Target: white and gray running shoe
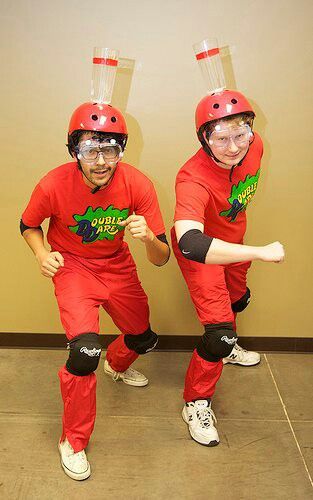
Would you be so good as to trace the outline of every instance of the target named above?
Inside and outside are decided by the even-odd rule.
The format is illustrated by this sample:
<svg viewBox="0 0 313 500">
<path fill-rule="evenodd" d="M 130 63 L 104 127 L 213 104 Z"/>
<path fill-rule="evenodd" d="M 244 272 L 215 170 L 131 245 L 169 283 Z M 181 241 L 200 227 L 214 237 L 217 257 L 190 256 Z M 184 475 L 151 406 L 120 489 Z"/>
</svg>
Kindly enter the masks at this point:
<svg viewBox="0 0 313 500">
<path fill-rule="evenodd" d="M 123 381 L 125 384 L 135 386 L 140 386 L 142 387 L 147 385 L 149 381 L 148 381 L 147 377 L 139 372 L 130 367 L 126 371 L 122 372 L 118 372 L 113 370 L 105 358 L 104 366 L 104 370 L 105 374 L 109 375 L 115 382 L 119 381 Z"/>
<path fill-rule="evenodd" d="M 188 424 L 191 437 L 200 444 L 211 447 L 215 446 L 219 444 L 219 436 L 214 424 L 217 420 L 211 407 L 211 401 L 206 399 L 202 400 L 198 400 L 185 403 L 182 413 L 183 420 Z"/>
<path fill-rule="evenodd" d="M 248 351 L 244 349 L 237 344 L 236 343 L 228 357 L 224 358 L 223 361 L 224 364 L 237 364 L 243 366 L 253 366 L 258 364 L 261 360 L 260 354 L 256 352 L 252 351 Z"/>
<path fill-rule="evenodd" d="M 61 457 L 61 464 L 65 473 L 71 478 L 78 481 L 87 479 L 91 473 L 90 465 L 87 459 L 86 454 L 84 450 L 75 453 L 72 447 L 66 437 L 63 442 L 59 442 L 59 450 Z"/>
</svg>

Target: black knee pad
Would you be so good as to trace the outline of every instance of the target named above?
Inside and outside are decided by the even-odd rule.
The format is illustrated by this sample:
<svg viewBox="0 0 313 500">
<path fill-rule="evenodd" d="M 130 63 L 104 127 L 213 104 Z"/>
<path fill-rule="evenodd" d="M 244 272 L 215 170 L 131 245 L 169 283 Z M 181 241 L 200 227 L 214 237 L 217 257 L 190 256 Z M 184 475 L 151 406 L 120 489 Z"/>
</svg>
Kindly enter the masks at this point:
<svg viewBox="0 0 313 500">
<path fill-rule="evenodd" d="M 68 344 L 69 354 L 69 358 L 66 364 L 67 370 L 72 374 L 78 376 L 85 376 L 90 374 L 96 370 L 101 356 L 101 345 L 99 342 L 99 335 L 95 333 L 86 333 L 73 338 Z"/>
<path fill-rule="evenodd" d="M 137 335 L 126 334 L 124 338 L 125 343 L 128 348 L 134 351 L 139 354 L 144 354 L 154 349 L 158 342 L 158 337 L 156 333 L 152 331 L 149 327 L 144 333 Z"/>
<path fill-rule="evenodd" d="M 234 331 L 231 323 L 221 323 L 217 324 L 211 324 L 205 325 L 205 332 L 196 348 L 199 356 L 208 361 L 213 362 L 217 362 L 222 358 L 228 356 L 232 350 L 237 340 L 237 335 Z"/>
<path fill-rule="evenodd" d="M 238 300 L 231 305 L 233 312 L 238 313 L 243 311 L 248 305 L 251 299 L 251 296 L 250 289 L 247 287 L 246 293 Z"/>
</svg>

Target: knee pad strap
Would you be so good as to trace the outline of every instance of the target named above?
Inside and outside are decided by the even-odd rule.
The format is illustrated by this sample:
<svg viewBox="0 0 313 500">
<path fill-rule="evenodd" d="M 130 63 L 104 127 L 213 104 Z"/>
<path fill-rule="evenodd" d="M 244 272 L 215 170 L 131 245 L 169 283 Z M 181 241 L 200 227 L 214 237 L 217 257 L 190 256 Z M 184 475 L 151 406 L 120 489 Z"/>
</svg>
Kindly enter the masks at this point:
<svg viewBox="0 0 313 500">
<path fill-rule="evenodd" d="M 211 324 L 205 325 L 205 332 L 196 348 L 199 356 L 208 361 L 213 362 L 218 362 L 221 358 L 226 357 L 230 354 L 237 340 L 237 335 L 232 326 L 232 323 L 221 323 L 217 324 Z"/>
<path fill-rule="evenodd" d="M 90 374 L 95 371 L 99 363 L 102 345 L 99 342 L 99 335 L 95 333 L 85 333 L 74 338 L 68 343 L 69 357 L 66 366 L 67 370 L 72 374 L 78 376 L 85 376 Z"/>
<path fill-rule="evenodd" d="M 137 335 L 125 334 L 124 340 L 126 345 L 129 349 L 134 351 L 138 354 L 144 354 L 154 349 L 158 342 L 158 337 L 156 333 L 152 331 L 149 327 L 144 333 Z"/>
</svg>

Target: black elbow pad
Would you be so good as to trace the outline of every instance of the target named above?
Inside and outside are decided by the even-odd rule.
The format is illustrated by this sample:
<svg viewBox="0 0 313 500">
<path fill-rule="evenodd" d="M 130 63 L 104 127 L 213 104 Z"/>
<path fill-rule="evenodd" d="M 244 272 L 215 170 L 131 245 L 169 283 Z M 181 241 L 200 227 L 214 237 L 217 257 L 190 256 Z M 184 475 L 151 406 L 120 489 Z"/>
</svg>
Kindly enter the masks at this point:
<svg viewBox="0 0 313 500">
<path fill-rule="evenodd" d="M 20 231 L 23 236 L 24 231 L 28 229 L 40 229 L 42 232 L 42 227 L 40 226 L 34 227 L 25 225 L 22 220 L 21 218 L 20 223 Z"/>
<path fill-rule="evenodd" d="M 212 242 L 213 238 L 204 234 L 198 229 L 192 229 L 183 234 L 183 235 L 180 239 L 178 245 L 181 252 L 186 259 L 195 261 L 201 263 L 205 263 L 206 255 L 209 249 Z"/>
</svg>

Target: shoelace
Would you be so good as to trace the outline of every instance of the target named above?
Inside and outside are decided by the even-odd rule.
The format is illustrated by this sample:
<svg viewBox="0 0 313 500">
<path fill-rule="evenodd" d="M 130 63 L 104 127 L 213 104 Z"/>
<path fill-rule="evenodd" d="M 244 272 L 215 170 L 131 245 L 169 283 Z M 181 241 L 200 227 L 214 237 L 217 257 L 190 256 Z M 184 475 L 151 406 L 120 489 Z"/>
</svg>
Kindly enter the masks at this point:
<svg viewBox="0 0 313 500">
<path fill-rule="evenodd" d="M 196 414 L 200 423 L 201 427 L 206 428 L 210 427 L 215 422 L 217 422 L 217 420 L 212 409 L 208 408 L 203 408 L 205 409 L 198 410 L 197 409 Z"/>
<path fill-rule="evenodd" d="M 69 455 L 69 456 L 72 460 L 79 461 L 82 463 L 84 463 L 86 462 L 85 453 L 84 455 L 83 451 L 79 451 L 81 452 L 74 453 L 74 452 Z"/>
<path fill-rule="evenodd" d="M 132 369 L 130 366 L 124 373 L 128 375 L 127 376 L 133 377 L 136 373 L 136 370 Z"/>
<path fill-rule="evenodd" d="M 249 352 L 240 346 L 236 344 L 235 346 L 235 350 L 239 351 L 240 352 L 244 352 L 242 353 L 247 352 Z"/>
<path fill-rule="evenodd" d="M 114 370 L 112 377 L 114 382 L 115 380 L 115 382 L 118 381 L 120 378 L 120 373 L 115 371 Z"/>
<path fill-rule="evenodd" d="M 84 451 L 76 452 L 76 454 L 71 446 L 70 453 L 68 455 L 69 458 L 76 460 L 80 460 L 81 463 L 84 463 L 86 461 L 86 457 Z"/>
<path fill-rule="evenodd" d="M 123 372 L 126 376 L 130 378 L 135 378 L 133 377 L 136 373 L 136 370 L 132 369 L 130 366 L 125 372 Z M 121 373 L 119 372 L 113 371 L 112 377 L 114 381 L 118 381 L 121 377 Z"/>
</svg>

